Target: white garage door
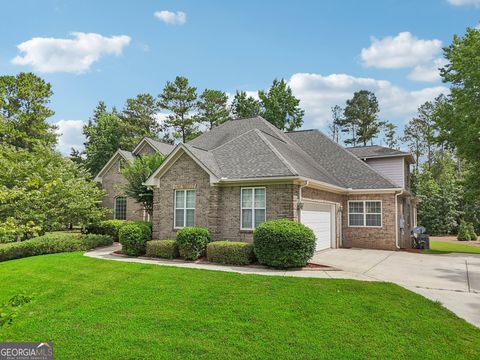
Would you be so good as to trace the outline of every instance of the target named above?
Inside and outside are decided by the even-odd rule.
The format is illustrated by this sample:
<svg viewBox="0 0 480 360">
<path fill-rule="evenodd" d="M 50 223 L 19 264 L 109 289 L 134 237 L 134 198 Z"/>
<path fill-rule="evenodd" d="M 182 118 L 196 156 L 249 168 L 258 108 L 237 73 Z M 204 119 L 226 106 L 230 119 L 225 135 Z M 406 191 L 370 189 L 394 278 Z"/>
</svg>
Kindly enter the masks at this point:
<svg viewBox="0 0 480 360">
<path fill-rule="evenodd" d="M 334 205 L 313 203 L 304 203 L 301 213 L 301 222 L 308 227 L 312 229 L 316 237 L 316 251 L 326 249 L 331 247 L 335 247 L 335 223 L 334 225 L 335 218 Z"/>
</svg>

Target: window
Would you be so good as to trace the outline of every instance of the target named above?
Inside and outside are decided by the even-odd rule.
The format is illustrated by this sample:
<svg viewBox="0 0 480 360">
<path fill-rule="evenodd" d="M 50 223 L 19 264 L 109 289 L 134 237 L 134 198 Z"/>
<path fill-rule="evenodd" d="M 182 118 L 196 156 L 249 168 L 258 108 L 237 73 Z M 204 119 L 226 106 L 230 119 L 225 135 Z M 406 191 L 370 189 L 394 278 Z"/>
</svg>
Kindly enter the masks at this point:
<svg viewBox="0 0 480 360">
<path fill-rule="evenodd" d="M 175 190 L 175 211 L 174 228 L 180 228 L 194 226 L 195 220 L 195 197 L 196 193 L 195 190 Z"/>
<path fill-rule="evenodd" d="M 349 227 L 382 227 L 382 201 L 348 201 L 348 213 Z"/>
<path fill-rule="evenodd" d="M 119 159 L 117 162 L 117 169 L 118 173 L 122 173 L 120 172 L 125 168 L 126 164 L 124 159 Z"/>
<path fill-rule="evenodd" d="M 126 197 L 117 197 L 115 198 L 114 207 L 114 218 L 118 220 L 126 220 L 126 210 L 127 202 Z"/>
<path fill-rule="evenodd" d="M 250 188 L 241 188 L 241 230 L 252 230 L 262 223 L 266 221 L 266 189 L 263 187 L 254 187 Z"/>
</svg>

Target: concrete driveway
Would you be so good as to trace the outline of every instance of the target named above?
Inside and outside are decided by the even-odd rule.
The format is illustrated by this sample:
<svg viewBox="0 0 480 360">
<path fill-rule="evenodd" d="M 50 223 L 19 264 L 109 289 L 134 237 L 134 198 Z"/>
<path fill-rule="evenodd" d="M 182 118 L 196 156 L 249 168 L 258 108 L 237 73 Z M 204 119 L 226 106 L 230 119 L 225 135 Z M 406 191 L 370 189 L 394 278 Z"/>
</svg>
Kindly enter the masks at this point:
<svg viewBox="0 0 480 360">
<path fill-rule="evenodd" d="M 392 282 L 433 300 L 438 300 L 447 308 L 466 320 L 480 327 L 480 255 L 459 253 L 430 255 L 397 251 L 390 251 L 359 249 L 329 249 L 315 254 L 313 260 L 318 263 L 335 267 L 348 272 L 357 274 L 358 276 L 375 280 Z"/>
</svg>

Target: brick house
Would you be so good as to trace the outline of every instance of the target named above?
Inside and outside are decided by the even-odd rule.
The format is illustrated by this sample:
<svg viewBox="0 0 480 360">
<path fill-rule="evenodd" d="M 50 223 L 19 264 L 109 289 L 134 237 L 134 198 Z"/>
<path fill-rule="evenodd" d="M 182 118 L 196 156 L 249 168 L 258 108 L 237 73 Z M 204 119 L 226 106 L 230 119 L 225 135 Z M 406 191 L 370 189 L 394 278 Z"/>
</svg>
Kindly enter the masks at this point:
<svg viewBox="0 0 480 360">
<path fill-rule="evenodd" d="M 230 120 L 185 144 L 178 144 L 145 184 L 154 188 L 153 235 L 156 239 L 175 238 L 177 229 L 187 226 L 203 226 L 208 228 L 215 240 L 251 241 L 255 227 L 266 220 L 288 218 L 305 224 L 314 231 L 317 239 L 316 250 L 339 247 L 359 247 L 391 250 L 411 246 L 409 238 L 410 230 L 415 222 L 415 203 L 409 190 L 409 166 L 413 160 L 409 153 L 377 146 L 344 149 L 317 130 L 300 131 L 284 133 L 260 117 L 248 119 Z"/>
<path fill-rule="evenodd" d="M 109 219 L 130 220 L 146 220 L 148 214 L 144 211 L 143 206 L 132 198 L 125 194 L 124 188 L 127 183 L 126 179 L 120 172 L 123 163 L 127 162 L 132 163 L 135 158 L 148 154 L 157 152 L 166 156 L 173 150 L 174 146 L 149 138 L 144 137 L 139 143 L 132 152 L 126 151 L 119 149 L 109 160 L 97 175 L 94 180 L 101 184 L 106 193 L 102 201 L 102 206 L 112 210 L 107 216 Z"/>
</svg>

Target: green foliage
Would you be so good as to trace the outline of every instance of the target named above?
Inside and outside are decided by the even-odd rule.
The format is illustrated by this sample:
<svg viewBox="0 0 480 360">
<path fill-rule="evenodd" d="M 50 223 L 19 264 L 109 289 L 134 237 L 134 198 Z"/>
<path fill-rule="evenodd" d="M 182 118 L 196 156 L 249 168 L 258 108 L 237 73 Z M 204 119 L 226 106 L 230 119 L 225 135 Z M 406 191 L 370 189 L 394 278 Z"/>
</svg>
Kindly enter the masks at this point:
<svg viewBox="0 0 480 360">
<path fill-rule="evenodd" d="M 383 127 L 385 143 L 386 146 L 393 149 L 397 149 L 399 148 L 398 139 L 396 135 L 396 132 L 397 126 L 392 123 L 386 122 Z"/>
<path fill-rule="evenodd" d="M 170 259 L 174 259 L 179 256 L 179 252 L 177 242 L 174 240 L 152 240 L 147 242 L 146 249 L 146 256 L 151 257 L 157 257 Z"/>
<path fill-rule="evenodd" d="M 181 139 L 184 143 L 198 135 L 198 119 L 191 114 L 197 109 L 197 95 L 196 88 L 190 86 L 187 78 L 179 76 L 177 76 L 174 82 L 168 82 L 159 96 L 159 106 L 163 109 L 171 112 L 165 123 L 167 127 L 174 129 L 174 137 Z"/>
<path fill-rule="evenodd" d="M 140 140 L 144 137 L 158 138 L 161 130 L 155 115 L 159 112 L 159 107 L 154 97 L 149 94 L 140 94 L 136 97 L 131 99 L 127 99 L 124 109 L 120 113 L 115 109 L 108 111 L 104 102 L 100 101 L 95 110 L 92 117 L 84 128 L 83 132 L 86 138 L 85 147 L 85 153 L 86 157 L 85 162 L 88 169 L 92 174 L 97 174 L 117 150 L 121 149 L 129 151 L 133 150 Z"/>
<path fill-rule="evenodd" d="M 83 132 L 86 138 L 85 147 L 86 160 L 85 163 L 87 168 L 92 174 L 96 175 L 119 148 L 126 150 L 132 150 L 133 146 L 129 143 L 125 143 L 128 139 L 128 132 L 125 124 L 120 117 L 116 114 L 98 111 L 98 117 L 90 120 L 88 124 L 84 128 Z"/>
<path fill-rule="evenodd" d="M 304 267 L 308 260 L 313 256 L 315 248 L 315 236 L 312 230 L 302 224 L 286 219 L 268 221 L 260 225 L 255 229 L 253 237 L 254 251 L 258 261 L 262 264 L 278 268 Z"/>
<path fill-rule="evenodd" d="M 85 251 L 100 246 L 112 245 L 112 237 L 105 235 L 101 235 L 74 233 L 59 233 L 57 232 L 34 238 L 26 241 L 0 245 L 0 262 L 3 261 L 27 257 L 55 253 L 64 252 Z"/>
<path fill-rule="evenodd" d="M 292 90 L 287 84 L 284 79 L 279 80 L 275 79 L 268 92 L 260 91 L 258 93 L 263 109 L 262 116 L 271 123 L 281 130 L 292 131 L 301 127 L 303 123 L 304 110 L 299 107 L 300 101 L 292 94 Z"/>
<path fill-rule="evenodd" d="M 254 260 L 253 245 L 251 243 L 227 241 L 215 241 L 208 244 L 206 252 L 208 261 L 222 264 L 239 265 L 248 265 Z"/>
<path fill-rule="evenodd" d="M 136 142 L 138 138 L 145 136 L 150 136 L 155 138 L 162 130 L 156 117 L 160 111 L 159 104 L 153 96 L 147 93 L 143 93 L 138 95 L 134 98 L 127 99 L 124 107 L 122 111 L 119 115 L 125 124 L 130 134 L 134 134 L 135 142 Z"/>
<path fill-rule="evenodd" d="M 133 256 L 140 256 L 146 254 L 146 245 L 147 241 L 151 240 L 151 235 L 152 237 L 150 226 L 144 223 L 136 222 L 138 223 L 133 223 L 127 224 L 121 227 L 119 231 L 119 240 L 122 245 L 122 253 L 126 255 Z"/>
<path fill-rule="evenodd" d="M 441 235 L 454 233 L 458 225 L 458 220 L 460 216 L 460 204 L 462 196 L 462 188 L 456 173 L 455 164 L 451 158 L 445 153 L 443 160 L 439 159 L 432 164 L 431 170 L 428 169 L 428 164 L 423 165 L 423 171 L 415 177 L 415 191 L 420 200 L 417 208 L 418 224 L 427 228 L 428 233 L 432 235 Z"/>
<path fill-rule="evenodd" d="M 464 222 L 461 222 L 458 230 L 457 239 L 460 241 L 467 241 L 471 240 L 471 237 L 468 224 Z"/>
<path fill-rule="evenodd" d="M 176 238 L 179 250 L 180 256 L 187 260 L 195 260 L 204 255 L 207 245 L 212 240 L 207 228 L 199 227 L 186 227 L 177 231 L 177 235 Z"/>
<path fill-rule="evenodd" d="M 16 237 L 27 238 L 51 230 L 66 228 L 71 224 L 83 226 L 101 219 L 106 211 L 98 206 L 102 199 L 104 192 L 90 179 L 90 175 L 82 168 L 48 148 L 36 148 L 30 151 L 24 150 L 16 150 L 9 146 L 0 146 L 0 220 L 0 233 L 8 233 Z"/>
<path fill-rule="evenodd" d="M 129 222 L 122 220 L 105 220 L 97 223 L 88 225 L 85 232 L 89 233 L 107 235 L 111 236 L 114 241 L 118 241 L 119 238 L 118 235 L 120 228 Z"/>
<path fill-rule="evenodd" d="M 236 91 L 234 98 L 231 105 L 231 111 L 234 118 L 250 118 L 258 116 L 262 114 L 262 106 L 260 102 L 252 97 L 247 95 L 246 91 Z"/>
<path fill-rule="evenodd" d="M 404 133 L 402 140 L 406 142 L 415 160 L 415 169 L 419 170 L 421 159 L 425 156 L 429 168 L 431 167 L 434 160 L 434 153 L 438 148 L 439 135 L 436 123 L 438 109 L 441 107 L 445 99 L 443 95 L 436 98 L 434 102 L 426 102 L 418 108 L 418 114 L 410 120 L 408 124 L 405 126 Z"/>
<path fill-rule="evenodd" d="M 468 222 L 467 224 L 467 228 L 470 238 L 470 240 L 475 241 L 476 241 L 478 237 L 475 231 L 474 225 L 472 223 Z"/>
<path fill-rule="evenodd" d="M 145 155 L 134 160 L 133 163 L 125 165 L 121 172 L 124 175 L 128 182 L 124 189 L 126 195 L 131 197 L 144 206 L 144 208 L 151 216 L 153 211 L 153 190 L 143 184 L 164 161 L 164 156 L 158 153 L 155 153 L 151 155 Z"/>
<path fill-rule="evenodd" d="M 198 113 L 197 117 L 198 121 L 208 124 L 209 128 L 210 129 L 223 123 L 228 120 L 229 116 L 228 101 L 228 96 L 223 92 L 218 90 L 214 90 L 206 89 L 200 96 L 200 98 L 197 104 L 198 108 Z"/>
<path fill-rule="evenodd" d="M 10 325 L 17 316 L 19 311 L 24 304 L 30 303 L 34 297 L 23 294 L 17 294 L 9 299 L 7 303 L 0 305 L 0 328 L 6 325 Z"/>
<path fill-rule="evenodd" d="M 480 122 L 475 119 L 480 119 L 480 103 L 478 99 L 478 89 L 480 85 L 480 45 L 480 30 L 475 28 L 467 28 L 466 33 L 463 37 L 455 35 L 450 46 L 444 49 L 444 56 L 449 62 L 441 71 L 441 75 L 444 81 L 451 84 L 451 94 L 448 103 L 444 109 L 448 116 L 439 116 L 438 123 L 446 140 L 457 148 L 461 156 L 475 164 L 477 174 L 480 178 L 480 143 L 479 139 L 480 127 Z"/>
<path fill-rule="evenodd" d="M 17 148 L 28 149 L 32 149 L 38 145 L 46 146 L 51 148 L 55 145 L 56 141 L 55 127 L 47 123 L 46 119 L 52 116 L 55 113 L 48 107 L 52 94 L 51 85 L 32 73 L 22 73 L 15 76 L 0 76 L 0 144 L 7 144 Z"/>
<path fill-rule="evenodd" d="M 379 111 L 380 111 L 377 99 L 374 93 L 366 90 L 361 90 L 354 93 L 353 98 L 346 101 L 346 105 L 344 109 L 344 116 L 339 122 L 342 132 L 350 133 L 350 138 L 345 139 L 345 143 L 354 146 L 361 142 L 365 146 L 377 136 L 385 123 L 379 120 L 378 115 Z"/>
<path fill-rule="evenodd" d="M 343 118 L 342 113 L 343 115 L 343 110 L 340 106 L 336 105 L 331 108 L 332 115 L 332 119 L 328 126 L 328 129 L 331 137 L 334 142 L 339 143 L 340 138 L 341 124 Z"/>
</svg>

